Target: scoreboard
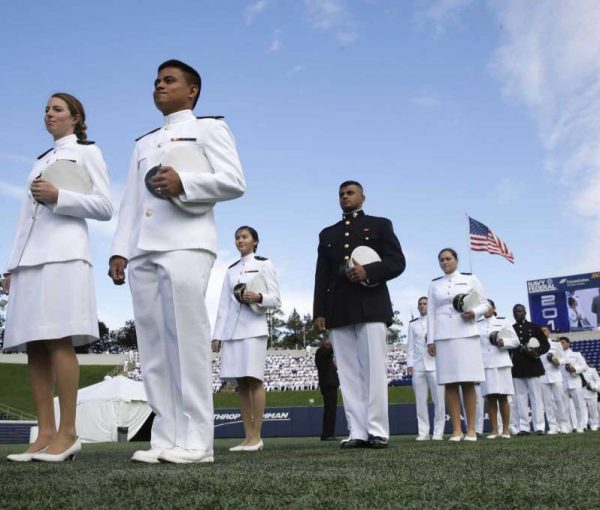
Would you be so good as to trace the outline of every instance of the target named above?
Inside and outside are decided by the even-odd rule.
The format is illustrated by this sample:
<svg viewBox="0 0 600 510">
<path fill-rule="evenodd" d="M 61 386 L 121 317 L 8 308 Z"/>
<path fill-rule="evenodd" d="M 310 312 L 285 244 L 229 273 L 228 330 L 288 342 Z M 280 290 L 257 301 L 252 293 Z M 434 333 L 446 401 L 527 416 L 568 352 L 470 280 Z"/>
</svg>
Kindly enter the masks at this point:
<svg viewBox="0 0 600 510">
<path fill-rule="evenodd" d="M 598 272 L 526 281 L 532 322 L 542 325 L 546 325 L 554 332 L 564 332 L 588 330 L 600 327 L 600 271 Z"/>
</svg>

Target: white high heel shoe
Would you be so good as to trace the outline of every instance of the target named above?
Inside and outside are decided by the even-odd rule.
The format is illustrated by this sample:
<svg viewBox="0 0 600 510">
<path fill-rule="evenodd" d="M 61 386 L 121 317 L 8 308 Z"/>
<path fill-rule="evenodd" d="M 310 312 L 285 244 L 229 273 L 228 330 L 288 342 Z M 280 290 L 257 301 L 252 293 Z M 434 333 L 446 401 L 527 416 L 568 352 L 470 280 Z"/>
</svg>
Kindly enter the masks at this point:
<svg viewBox="0 0 600 510">
<path fill-rule="evenodd" d="M 243 450 L 245 447 L 245 445 L 240 444 L 235 446 L 234 446 L 230 448 L 229 449 L 230 452 L 243 451 Z"/>
<path fill-rule="evenodd" d="M 262 439 L 259 442 L 253 445 L 245 445 L 240 447 L 239 451 L 253 452 L 262 450 L 264 446 Z"/>
<path fill-rule="evenodd" d="M 34 454 L 42 453 L 42 452 L 46 450 L 47 447 L 42 448 L 42 449 L 35 452 L 27 453 L 28 452 L 17 454 L 11 454 L 6 457 L 7 461 L 18 462 L 28 462 L 32 461 L 32 458 Z"/>
<path fill-rule="evenodd" d="M 32 460 L 42 462 L 63 462 L 66 460 L 74 460 L 76 455 L 76 454 L 80 452 L 82 447 L 79 439 L 76 439 L 72 446 L 63 452 L 59 454 L 38 453 L 32 454 Z"/>
</svg>

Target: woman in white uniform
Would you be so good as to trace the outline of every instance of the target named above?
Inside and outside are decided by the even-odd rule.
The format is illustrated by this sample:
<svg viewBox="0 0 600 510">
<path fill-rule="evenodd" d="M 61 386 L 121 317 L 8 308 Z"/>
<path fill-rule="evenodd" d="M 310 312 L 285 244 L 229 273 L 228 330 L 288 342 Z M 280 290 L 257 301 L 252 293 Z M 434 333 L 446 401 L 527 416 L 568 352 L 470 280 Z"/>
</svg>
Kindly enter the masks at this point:
<svg viewBox="0 0 600 510">
<path fill-rule="evenodd" d="M 435 357 L 438 384 L 445 385 L 446 404 L 450 414 L 453 431 L 449 441 L 477 440 L 475 419 L 476 407 L 476 398 L 475 383 L 485 381 L 478 326 L 474 323 L 481 318 L 489 307 L 479 280 L 469 273 L 461 273 L 457 270 L 458 256 L 452 248 L 445 248 L 438 253 L 438 260 L 444 275 L 432 281 L 428 290 L 427 340 L 429 353 Z M 455 296 L 462 294 L 467 295 L 475 290 L 479 296 L 479 304 L 472 309 L 461 313 L 455 310 L 453 303 Z M 459 389 L 462 389 L 467 425 L 466 436 L 462 435 L 461 426 Z"/>
<path fill-rule="evenodd" d="M 213 338 L 213 351 L 218 352 L 222 345 L 220 378 L 237 380 L 240 405 L 245 437 L 242 443 L 230 449 L 232 451 L 257 451 L 263 448 L 261 436 L 262 419 L 265 405 L 264 372 L 266 358 L 268 334 L 268 324 L 264 314 L 269 309 L 275 309 L 281 305 L 280 293 L 274 266 L 268 259 L 255 255 L 259 239 L 256 230 L 247 226 L 242 226 L 235 232 L 235 244 L 242 258 L 229 267 L 224 280 Z M 251 290 L 258 281 L 262 282 L 260 292 Z"/>
<path fill-rule="evenodd" d="M 514 395 L 514 389 L 512 375 L 512 363 L 508 350 L 516 348 L 520 345 L 519 339 L 512 325 L 503 317 L 498 317 L 493 300 L 488 300 L 490 306 L 488 311 L 484 314 L 484 319 L 478 322 L 481 334 L 481 346 L 485 371 L 485 381 L 482 385 L 482 395 L 487 398 L 491 431 L 487 438 L 494 439 L 501 436 L 506 439 L 510 438 L 509 426 L 510 418 L 510 404 L 508 400 L 508 395 Z M 502 421 L 502 434 L 499 433 L 498 420 L 498 410 L 499 408 Z"/>
<path fill-rule="evenodd" d="M 79 381 L 79 368 L 74 348 L 94 341 L 99 337 L 97 309 L 86 219 L 109 220 L 112 215 L 107 167 L 100 151 L 93 143 L 86 141 L 85 111 L 79 100 L 69 94 L 56 93 L 48 100 L 44 119 L 46 128 L 55 141 L 53 147 L 38 157 L 27 179 L 27 194 L 22 205 L 11 252 L 5 273 L 4 288 L 9 294 L 4 343 L 4 349 L 27 352 L 32 395 L 38 418 L 38 438 L 21 454 L 8 455 L 8 459 L 14 461 L 38 461 L 57 462 L 72 458 L 82 448 L 75 431 L 76 400 Z M 91 181 L 92 191 L 88 194 L 58 188 L 40 176 L 46 167 L 60 160 L 68 160 L 86 169 Z M 57 431 L 53 402 L 55 389 L 59 397 L 60 421 Z"/>
</svg>

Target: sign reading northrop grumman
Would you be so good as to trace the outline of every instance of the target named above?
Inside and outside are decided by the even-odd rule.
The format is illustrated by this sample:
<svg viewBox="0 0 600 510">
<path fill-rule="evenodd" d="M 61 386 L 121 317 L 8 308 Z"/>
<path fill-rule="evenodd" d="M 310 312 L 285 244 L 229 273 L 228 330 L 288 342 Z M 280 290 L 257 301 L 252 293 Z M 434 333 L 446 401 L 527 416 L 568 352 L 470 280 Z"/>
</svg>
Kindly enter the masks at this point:
<svg viewBox="0 0 600 510">
<path fill-rule="evenodd" d="M 553 332 L 563 332 L 587 330 L 600 327 L 600 271 L 597 272 L 567 276 L 547 278 L 527 281 L 527 285 L 532 321 L 542 325 L 547 325 Z"/>
</svg>

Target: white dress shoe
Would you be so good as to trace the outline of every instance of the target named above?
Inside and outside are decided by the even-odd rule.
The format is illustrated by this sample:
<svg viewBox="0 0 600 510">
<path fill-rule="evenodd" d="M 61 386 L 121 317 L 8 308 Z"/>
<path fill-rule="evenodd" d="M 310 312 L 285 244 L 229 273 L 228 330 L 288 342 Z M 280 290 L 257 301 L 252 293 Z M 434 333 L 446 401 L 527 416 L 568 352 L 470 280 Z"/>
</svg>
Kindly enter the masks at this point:
<svg viewBox="0 0 600 510">
<path fill-rule="evenodd" d="M 486 439 L 495 439 L 500 437 L 500 434 L 491 434 L 487 436 L 486 435 Z"/>
<path fill-rule="evenodd" d="M 511 435 L 509 434 L 502 434 L 501 437 L 503 439 L 510 439 L 511 437 Z"/>
<path fill-rule="evenodd" d="M 557 435 L 558 433 L 558 431 L 556 430 L 550 430 L 546 433 L 549 435 Z"/>
<path fill-rule="evenodd" d="M 477 437 L 476 435 L 472 436 L 466 435 L 464 437 L 464 441 L 471 442 L 475 442 L 477 441 Z"/>
<path fill-rule="evenodd" d="M 6 457 L 8 461 L 17 462 L 28 462 L 32 461 L 32 459 L 33 455 L 37 453 L 41 453 L 46 450 L 46 447 L 42 449 L 35 452 L 27 453 L 15 454 L 11 454 Z"/>
<path fill-rule="evenodd" d="M 136 462 L 146 463 L 153 464 L 158 464 L 159 462 L 158 457 L 162 451 L 162 449 L 155 448 L 148 450 L 141 450 L 135 451 L 130 460 Z"/>
<path fill-rule="evenodd" d="M 453 442 L 458 442 L 462 441 L 464 437 L 463 434 L 459 434 L 461 435 L 452 435 L 448 440 L 448 441 Z"/>
<path fill-rule="evenodd" d="M 170 449 L 162 450 L 158 458 L 159 462 L 180 464 L 199 463 L 210 463 L 214 462 L 214 451 L 194 450 L 190 450 L 179 447 Z"/>
<path fill-rule="evenodd" d="M 80 452 L 82 448 L 81 443 L 78 438 L 71 446 L 63 452 L 59 454 L 50 454 L 43 452 L 34 453 L 32 456 L 32 461 L 47 462 L 63 462 L 66 460 L 75 460 L 76 454 Z"/>
<path fill-rule="evenodd" d="M 240 444 L 235 446 L 234 446 L 230 448 L 229 449 L 230 452 L 242 451 L 245 445 Z"/>
<path fill-rule="evenodd" d="M 435 441 L 442 441 L 443 439 L 443 435 L 439 434 L 435 434 L 432 436 L 432 440 Z"/>
<path fill-rule="evenodd" d="M 263 449 L 264 445 L 262 438 L 259 442 L 253 445 L 247 445 L 241 446 L 240 450 L 238 451 L 252 452 L 259 451 Z"/>
<path fill-rule="evenodd" d="M 416 438 L 416 441 L 426 441 L 430 440 L 430 439 L 429 435 L 425 435 L 421 436 L 417 436 Z"/>
</svg>

